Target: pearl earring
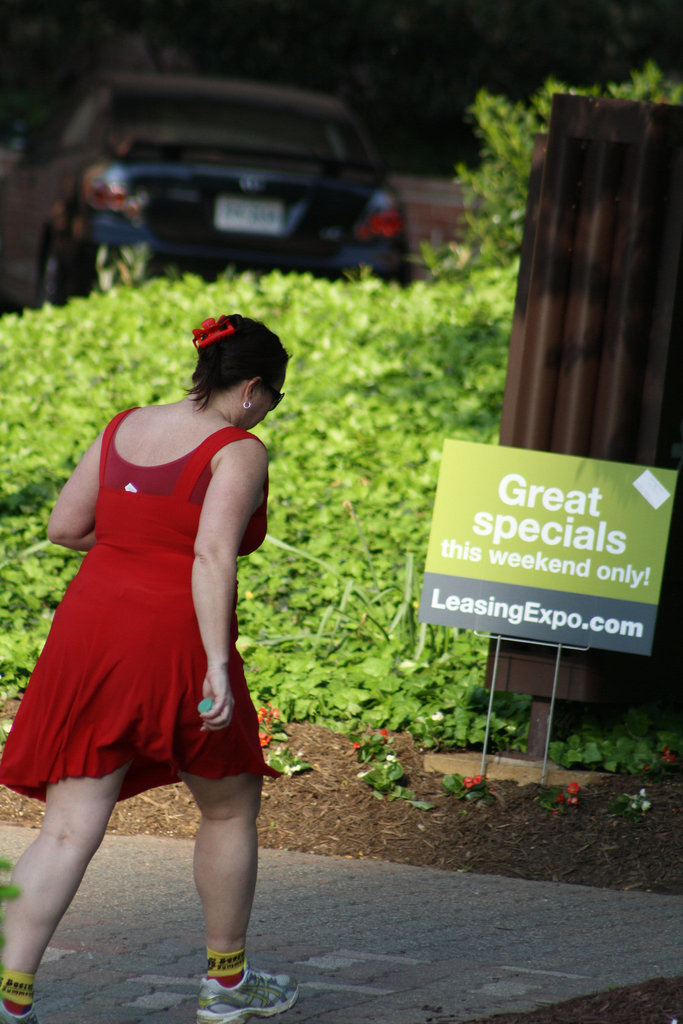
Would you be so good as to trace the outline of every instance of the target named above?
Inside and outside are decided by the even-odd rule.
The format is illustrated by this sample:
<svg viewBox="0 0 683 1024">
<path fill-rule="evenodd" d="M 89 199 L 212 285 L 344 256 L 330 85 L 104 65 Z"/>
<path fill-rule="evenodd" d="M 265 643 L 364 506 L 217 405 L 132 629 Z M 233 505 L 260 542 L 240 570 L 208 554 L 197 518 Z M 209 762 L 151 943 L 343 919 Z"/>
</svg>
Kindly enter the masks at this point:
<svg viewBox="0 0 683 1024">
<path fill-rule="evenodd" d="M 243 402 L 243 409 L 248 410 L 251 408 L 252 403 L 248 400 Z"/>
</svg>

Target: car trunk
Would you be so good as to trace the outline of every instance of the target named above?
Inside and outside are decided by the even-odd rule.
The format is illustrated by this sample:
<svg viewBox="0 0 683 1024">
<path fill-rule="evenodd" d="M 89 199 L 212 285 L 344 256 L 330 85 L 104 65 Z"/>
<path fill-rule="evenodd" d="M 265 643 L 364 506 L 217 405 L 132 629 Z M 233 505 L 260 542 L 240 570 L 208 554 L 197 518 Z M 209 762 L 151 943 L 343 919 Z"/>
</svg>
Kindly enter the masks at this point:
<svg viewBox="0 0 683 1024">
<path fill-rule="evenodd" d="M 330 162 L 263 159 L 256 161 L 187 162 L 183 153 L 183 163 L 131 163 L 126 165 L 126 173 L 132 190 L 145 196 L 144 219 L 150 229 L 162 242 L 222 250 L 237 244 L 241 250 L 266 250 L 275 256 L 281 251 L 291 254 L 314 255 L 332 252 L 350 238 L 376 185 L 376 174 L 370 166 L 341 166 Z"/>
</svg>

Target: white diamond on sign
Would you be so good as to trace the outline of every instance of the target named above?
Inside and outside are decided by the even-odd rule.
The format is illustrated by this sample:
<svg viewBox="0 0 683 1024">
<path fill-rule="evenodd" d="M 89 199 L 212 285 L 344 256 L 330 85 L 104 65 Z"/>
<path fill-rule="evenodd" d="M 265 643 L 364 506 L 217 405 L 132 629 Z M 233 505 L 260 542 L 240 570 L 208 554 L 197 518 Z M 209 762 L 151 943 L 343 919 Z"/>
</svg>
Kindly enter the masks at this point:
<svg viewBox="0 0 683 1024">
<path fill-rule="evenodd" d="M 670 497 L 670 493 L 659 481 L 650 470 L 646 470 L 634 481 L 633 485 L 651 506 L 656 510 Z"/>
</svg>

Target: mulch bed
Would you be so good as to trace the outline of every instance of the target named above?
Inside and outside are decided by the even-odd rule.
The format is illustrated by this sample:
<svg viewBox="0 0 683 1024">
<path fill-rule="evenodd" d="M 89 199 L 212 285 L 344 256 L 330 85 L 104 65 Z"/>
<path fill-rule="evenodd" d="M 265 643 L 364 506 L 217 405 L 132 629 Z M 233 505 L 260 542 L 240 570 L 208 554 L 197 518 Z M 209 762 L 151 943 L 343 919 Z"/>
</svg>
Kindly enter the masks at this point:
<svg viewBox="0 0 683 1024">
<path fill-rule="evenodd" d="M 474 806 L 443 793 L 440 775 L 424 770 L 422 756 L 409 735 L 393 736 L 394 748 L 407 775 L 407 783 L 419 799 L 433 803 L 432 810 L 420 810 L 401 800 L 379 800 L 357 774 L 361 768 L 351 742 L 344 736 L 310 724 L 289 724 L 290 747 L 313 765 L 312 772 L 266 781 L 259 830 L 261 846 L 319 854 L 384 859 L 408 864 L 528 879 L 667 893 L 683 893 L 683 775 L 671 775 L 657 781 L 646 776 L 607 776 L 581 789 L 578 805 L 554 816 L 539 803 L 540 786 L 503 781 L 492 784 L 494 799 L 490 805 Z M 683 979 L 661 979 L 563 1003 L 526 1014 L 502 1014 L 490 1019 L 490 1024 L 669 1024 L 678 1016 L 683 1024 Z M 195 835 L 199 817 L 184 787 L 173 786 L 151 791 L 117 805 L 109 831 L 125 835 L 148 834 L 188 838 Z M 42 818 L 42 805 L 0 788 L 0 822 L 36 826 Z M 607 805 L 621 793 L 636 793 L 645 786 L 653 807 L 637 822 L 608 816 Z M 447 1024 L 452 1018 L 434 1013 L 429 1024 Z"/>
<path fill-rule="evenodd" d="M 498 1014 L 484 1020 L 472 1021 L 468 1024 L 674 1024 L 683 1018 L 683 977 L 670 979 L 660 978 L 651 980 L 643 984 L 625 987 L 587 997 L 580 997 L 534 1011 L 520 1014 Z M 427 1024 L 451 1024 L 446 1018 L 436 1016 Z"/>
</svg>

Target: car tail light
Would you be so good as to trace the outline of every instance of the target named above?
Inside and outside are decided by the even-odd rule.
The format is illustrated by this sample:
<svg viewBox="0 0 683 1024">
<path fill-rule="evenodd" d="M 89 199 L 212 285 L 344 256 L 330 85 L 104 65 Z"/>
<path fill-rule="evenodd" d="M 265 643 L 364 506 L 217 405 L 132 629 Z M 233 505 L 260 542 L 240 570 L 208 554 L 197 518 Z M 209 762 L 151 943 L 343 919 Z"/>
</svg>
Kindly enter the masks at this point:
<svg viewBox="0 0 683 1024">
<path fill-rule="evenodd" d="M 369 202 L 362 219 L 356 224 L 355 233 L 360 240 L 367 241 L 379 238 L 395 238 L 403 233 L 405 226 L 404 217 L 394 197 L 383 191 L 375 194 Z"/>
<path fill-rule="evenodd" d="M 127 217 L 132 218 L 138 217 L 146 203 L 146 198 L 144 194 L 132 190 L 130 184 L 124 176 L 117 175 L 108 170 L 98 169 L 85 176 L 83 184 L 83 197 L 86 204 L 95 210 L 121 213 Z"/>
</svg>

